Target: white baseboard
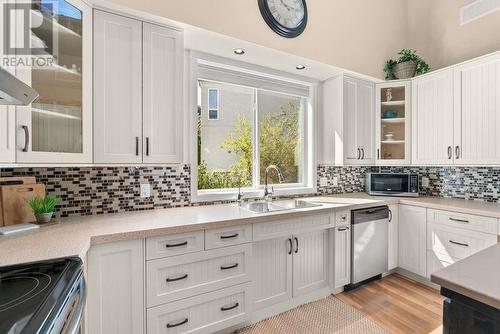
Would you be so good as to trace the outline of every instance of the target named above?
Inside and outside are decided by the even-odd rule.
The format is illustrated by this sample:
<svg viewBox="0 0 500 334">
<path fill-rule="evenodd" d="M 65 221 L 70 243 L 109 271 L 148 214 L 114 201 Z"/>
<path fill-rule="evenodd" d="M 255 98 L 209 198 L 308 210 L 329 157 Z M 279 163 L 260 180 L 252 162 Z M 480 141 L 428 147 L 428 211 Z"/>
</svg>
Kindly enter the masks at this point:
<svg viewBox="0 0 500 334">
<path fill-rule="evenodd" d="M 436 284 L 431 282 L 428 278 L 424 277 L 421 276 L 401 268 L 396 268 L 395 272 L 403 276 L 407 277 L 416 281 L 422 284 L 437 290 L 441 289 L 440 288 L 440 286 Z"/>
</svg>

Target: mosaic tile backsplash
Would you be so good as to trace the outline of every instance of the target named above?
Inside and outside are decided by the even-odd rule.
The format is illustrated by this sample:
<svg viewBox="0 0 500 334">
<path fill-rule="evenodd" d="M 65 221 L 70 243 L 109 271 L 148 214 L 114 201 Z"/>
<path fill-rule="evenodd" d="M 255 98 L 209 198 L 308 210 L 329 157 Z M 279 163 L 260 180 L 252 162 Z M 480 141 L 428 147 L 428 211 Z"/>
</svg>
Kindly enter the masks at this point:
<svg viewBox="0 0 500 334">
<path fill-rule="evenodd" d="M 176 165 L 171 167 L 138 168 L 132 167 L 113 167 L 51 168 L 27 168 L 1 169 L 1 177 L 16 176 L 35 176 L 37 182 L 46 184 L 46 192 L 57 196 L 61 199 L 57 207 L 56 217 L 65 217 L 77 215 L 90 215 L 131 211 L 148 210 L 156 208 L 165 208 L 185 206 L 190 204 L 190 165 Z M 151 188 L 151 198 L 140 198 L 140 183 L 149 183 Z"/>
<path fill-rule="evenodd" d="M 0 175 L 4 177 L 13 176 L 35 176 L 37 181 L 45 184 L 48 193 L 56 195 L 61 199 L 57 208 L 56 217 L 65 217 L 77 215 L 90 215 L 186 206 L 193 205 L 190 201 L 190 166 L 185 164 L 165 167 L 87 167 L 69 168 L 65 167 L 23 168 L 1 169 Z M 318 195 L 336 194 L 365 191 L 365 176 L 367 172 L 414 172 L 429 178 L 429 187 L 423 188 L 420 184 L 420 195 L 433 196 L 493 202 L 500 202 L 500 168 L 484 167 L 358 167 L 348 166 L 344 167 L 318 166 Z M 151 198 L 140 198 L 140 183 L 149 183 L 151 187 Z M 320 186 L 319 181 L 322 176 L 327 178 L 327 186 Z M 338 184 L 333 185 L 335 176 Z"/>
</svg>

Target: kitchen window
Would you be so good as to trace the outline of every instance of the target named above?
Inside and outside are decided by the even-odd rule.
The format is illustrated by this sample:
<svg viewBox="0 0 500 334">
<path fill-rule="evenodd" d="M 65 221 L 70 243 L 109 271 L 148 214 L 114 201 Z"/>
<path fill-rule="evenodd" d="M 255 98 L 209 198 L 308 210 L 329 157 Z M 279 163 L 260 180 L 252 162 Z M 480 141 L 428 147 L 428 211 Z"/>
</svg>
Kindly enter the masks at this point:
<svg viewBox="0 0 500 334">
<path fill-rule="evenodd" d="M 314 191 L 314 168 L 312 162 L 312 117 L 313 87 L 309 84 L 290 82 L 275 77 L 271 79 L 263 75 L 230 69 L 198 64 L 196 74 L 193 78 L 196 85 L 196 111 L 195 131 L 196 135 L 193 159 L 193 201 L 228 199 L 234 199 L 239 188 L 250 197 L 262 196 L 265 179 L 265 168 L 270 165 L 276 165 L 282 173 L 285 182 L 279 183 L 275 171 L 269 172 L 269 183 L 276 189 L 276 195 L 284 194 L 309 193 Z M 218 113 L 223 109 L 224 114 Z"/>
<path fill-rule="evenodd" d="M 208 119 L 211 120 L 219 120 L 219 89 L 214 88 L 210 88 L 209 90 L 208 88 Z"/>
</svg>

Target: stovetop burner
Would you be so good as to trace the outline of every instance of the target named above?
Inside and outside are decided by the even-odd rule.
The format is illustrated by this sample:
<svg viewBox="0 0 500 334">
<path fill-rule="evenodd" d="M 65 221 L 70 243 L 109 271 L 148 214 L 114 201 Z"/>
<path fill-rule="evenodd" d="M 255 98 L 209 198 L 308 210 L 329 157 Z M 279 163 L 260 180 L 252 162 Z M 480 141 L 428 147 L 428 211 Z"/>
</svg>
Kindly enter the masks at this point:
<svg viewBox="0 0 500 334">
<path fill-rule="evenodd" d="M 75 270 L 80 268 L 82 262 L 78 259 L 58 259 L 54 260 L 13 266 L 0 268 L 0 334 L 7 333 L 21 333 L 28 323 L 35 321 L 41 322 L 41 327 L 62 296 L 65 288 L 74 277 Z"/>
</svg>

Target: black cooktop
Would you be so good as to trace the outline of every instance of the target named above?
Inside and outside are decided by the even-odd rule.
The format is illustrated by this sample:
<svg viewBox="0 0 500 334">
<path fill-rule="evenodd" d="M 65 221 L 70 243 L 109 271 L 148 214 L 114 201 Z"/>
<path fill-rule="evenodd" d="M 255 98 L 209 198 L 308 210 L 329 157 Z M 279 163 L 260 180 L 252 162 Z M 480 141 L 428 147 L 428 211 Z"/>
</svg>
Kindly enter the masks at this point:
<svg viewBox="0 0 500 334">
<path fill-rule="evenodd" d="M 72 284 L 78 276 L 81 266 L 81 260 L 77 258 L 65 258 L 5 267 L 0 267 L 0 334 L 31 333 L 38 333 L 50 319 L 57 307 L 63 300 Z"/>
</svg>

